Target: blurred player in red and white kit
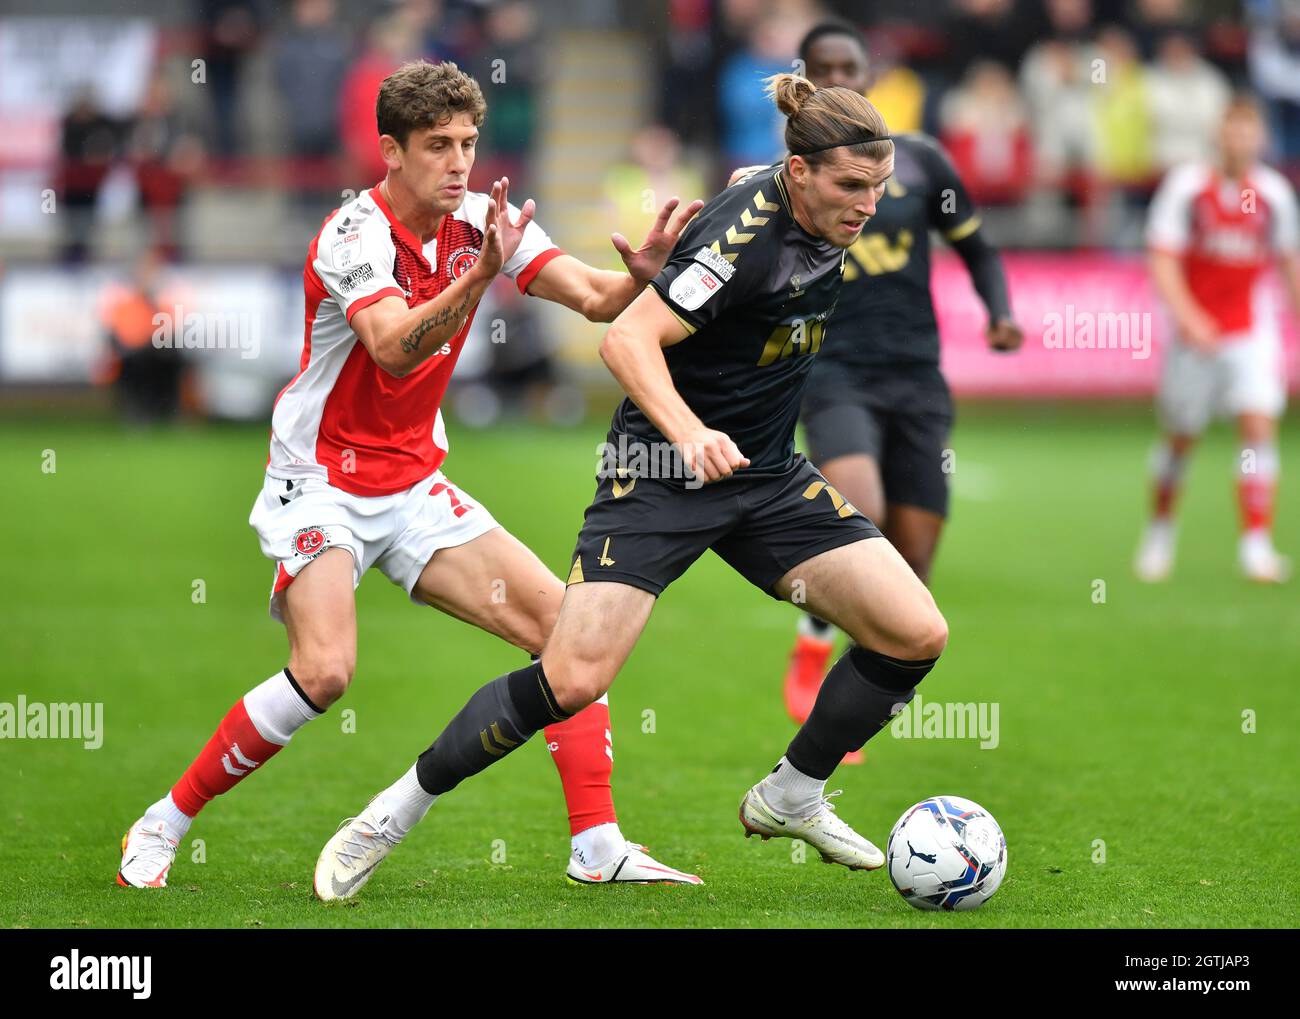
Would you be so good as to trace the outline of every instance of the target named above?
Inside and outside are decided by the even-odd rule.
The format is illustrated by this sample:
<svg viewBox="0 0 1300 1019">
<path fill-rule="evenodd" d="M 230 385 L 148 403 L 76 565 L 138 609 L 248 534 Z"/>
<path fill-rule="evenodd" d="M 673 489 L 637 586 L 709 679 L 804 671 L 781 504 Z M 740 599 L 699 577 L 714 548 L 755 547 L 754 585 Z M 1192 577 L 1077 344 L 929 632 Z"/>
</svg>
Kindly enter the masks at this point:
<svg viewBox="0 0 1300 1019">
<path fill-rule="evenodd" d="M 1171 316 L 1175 334 L 1165 356 L 1156 404 L 1163 436 L 1153 455 L 1154 509 L 1134 562 L 1137 575 L 1148 582 L 1165 579 L 1173 567 L 1175 546 L 1174 509 L 1187 459 L 1200 433 L 1214 416 L 1231 415 L 1237 422 L 1242 447 L 1236 470 L 1242 530 L 1239 546 L 1240 567 L 1250 580 L 1274 583 L 1286 580 L 1290 563 L 1274 549 L 1271 533 L 1278 471 L 1277 422 L 1285 407 L 1286 383 L 1276 311 L 1265 306 L 1259 280 L 1276 260 L 1294 309 L 1300 313 L 1300 223 L 1294 191 L 1282 175 L 1259 161 L 1267 140 L 1262 114 L 1252 98 L 1240 95 L 1227 108 L 1220 129 L 1220 152 L 1215 165 L 1190 164 L 1171 170 L 1156 192 L 1149 214 L 1147 237 L 1153 281 Z"/>
<path fill-rule="evenodd" d="M 299 729 L 344 695 L 356 664 L 355 586 L 373 565 L 413 599 L 475 625 L 537 656 L 553 627 L 565 586 L 481 505 L 440 471 L 448 446 L 439 406 L 480 297 L 499 272 L 511 277 L 522 292 L 564 305 L 595 321 L 612 321 L 662 267 L 683 226 L 702 204 L 665 204 L 644 246 L 635 250 L 618 234 L 612 238 L 629 272 L 600 271 L 557 249 L 533 218 L 531 200 L 520 210 L 508 204 L 508 180 L 497 181 L 489 195 L 466 191 L 486 106 L 477 82 L 451 64 L 417 62 L 400 67 L 380 87 L 376 115 L 387 178 L 331 214 L 309 247 L 304 273 L 306 320 L 300 370 L 276 400 L 264 487 L 249 516 L 264 553 L 276 563 L 270 609 L 287 626 L 289 664 L 241 697 L 170 792 L 148 808 L 125 836 L 118 882 L 133 887 L 162 887 L 191 820 L 209 801 L 265 765 Z M 545 730 L 563 784 L 573 836 L 568 876 L 576 882 L 700 882 L 696 877 L 659 864 L 620 833 L 612 802 L 609 708 L 606 701 Z M 371 867 L 357 865 L 373 846 L 395 844 L 406 834 L 393 815 L 407 816 L 380 796 L 350 823 L 337 853 L 317 867 L 314 890 L 324 900 L 349 897 L 367 881 Z M 412 769 L 408 789 L 423 798 Z M 401 782 L 384 794 L 402 797 Z M 484 730 L 485 747 L 499 737 Z"/>
</svg>

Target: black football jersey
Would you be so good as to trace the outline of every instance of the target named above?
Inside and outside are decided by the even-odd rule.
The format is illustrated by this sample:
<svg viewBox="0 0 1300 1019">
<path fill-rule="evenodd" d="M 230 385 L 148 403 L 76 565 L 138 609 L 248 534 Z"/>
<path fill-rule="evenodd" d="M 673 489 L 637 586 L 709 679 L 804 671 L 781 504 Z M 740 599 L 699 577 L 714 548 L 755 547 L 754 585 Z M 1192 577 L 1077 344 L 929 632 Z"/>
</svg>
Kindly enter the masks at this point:
<svg viewBox="0 0 1300 1019">
<path fill-rule="evenodd" d="M 793 462 L 794 433 L 804 387 L 836 303 L 844 264 L 844 250 L 808 233 L 794 220 L 778 164 L 758 171 L 713 198 L 685 229 L 664 268 L 650 283 L 691 334 L 663 352 L 676 389 L 704 425 L 727 433 L 751 462 L 748 471 L 781 469 Z M 630 399 L 625 399 L 614 414 L 613 430 L 661 443 L 665 438 Z"/>
<path fill-rule="evenodd" d="M 939 338 L 930 287 L 930 229 L 955 242 L 973 233 L 980 225 L 973 205 L 951 161 L 933 138 L 919 134 L 896 135 L 894 172 L 872 218 L 847 253 L 842 292 L 829 332 L 833 339 L 821 351 L 813 386 L 867 382 L 883 368 L 905 368 L 939 364 Z"/>
</svg>

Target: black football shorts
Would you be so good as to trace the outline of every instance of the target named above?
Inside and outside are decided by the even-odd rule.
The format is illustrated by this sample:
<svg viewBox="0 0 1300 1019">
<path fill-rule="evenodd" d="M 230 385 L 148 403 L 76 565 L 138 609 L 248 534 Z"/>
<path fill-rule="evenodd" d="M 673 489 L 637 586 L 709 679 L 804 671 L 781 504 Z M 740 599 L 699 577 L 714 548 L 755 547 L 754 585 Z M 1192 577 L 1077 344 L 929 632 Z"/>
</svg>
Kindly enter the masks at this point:
<svg viewBox="0 0 1300 1019">
<path fill-rule="evenodd" d="M 883 382 L 868 388 L 833 388 L 806 395 L 801 413 L 809 455 L 815 464 L 825 464 L 843 455 L 866 454 L 879 464 L 886 503 L 915 506 L 947 517 L 949 503 L 948 450 L 953 418 L 951 402 L 946 389 L 909 396 L 906 400 L 892 398 Z"/>
<path fill-rule="evenodd" d="M 682 481 L 644 477 L 599 479 L 594 500 L 586 512 L 567 583 L 610 581 L 631 585 L 658 596 L 709 548 L 755 586 L 779 598 L 772 588 L 781 577 L 812 556 L 859 540 L 881 536 L 875 525 L 834 491 L 801 453 L 787 469 L 762 473 L 744 470 L 723 481 L 687 488 Z"/>
</svg>

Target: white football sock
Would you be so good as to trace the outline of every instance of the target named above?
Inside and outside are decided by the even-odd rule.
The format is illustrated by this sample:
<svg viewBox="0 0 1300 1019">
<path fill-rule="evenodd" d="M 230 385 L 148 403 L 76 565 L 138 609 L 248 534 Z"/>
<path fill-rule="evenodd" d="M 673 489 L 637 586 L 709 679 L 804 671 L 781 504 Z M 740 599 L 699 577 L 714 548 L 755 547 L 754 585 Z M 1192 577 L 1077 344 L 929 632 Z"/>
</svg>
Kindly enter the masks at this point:
<svg viewBox="0 0 1300 1019">
<path fill-rule="evenodd" d="M 314 708 L 291 680 L 286 669 L 280 671 L 244 695 L 243 702 L 250 720 L 263 738 L 272 743 L 286 746 L 294 732 L 309 721 L 319 717 L 321 713 Z"/>
<path fill-rule="evenodd" d="M 404 837 L 425 815 L 438 797 L 425 791 L 418 782 L 416 766 L 412 765 L 410 769 L 392 785 L 381 792 L 376 798 L 376 804 L 382 812 L 391 815 L 386 826 L 400 838 Z"/>
<path fill-rule="evenodd" d="M 161 820 L 166 824 L 169 836 L 173 838 L 178 842 L 183 838 L 191 826 L 193 818 L 183 813 L 176 805 L 169 791 L 164 797 L 147 808 L 145 815 L 146 820 L 154 821 Z"/>
<path fill-rule="evenodd" d="M 778 812 L 789 816 L 806 817 L 811 815 L 824 797 L 825 780 L 818 780 L 799 771 L 783 755 L 774 771 L 765 778 L 761 784 L 762 796 L 772 808 Z"/>
<path fill-rule="evenodd" d="M 627 842 L 616 822 L 608 822 L 593 826 L 573 836 L 571 841 L 572 853 L 581 865 L 588 867 L 596 867 L 601 866 L 626 851 Z"/>
</svg>

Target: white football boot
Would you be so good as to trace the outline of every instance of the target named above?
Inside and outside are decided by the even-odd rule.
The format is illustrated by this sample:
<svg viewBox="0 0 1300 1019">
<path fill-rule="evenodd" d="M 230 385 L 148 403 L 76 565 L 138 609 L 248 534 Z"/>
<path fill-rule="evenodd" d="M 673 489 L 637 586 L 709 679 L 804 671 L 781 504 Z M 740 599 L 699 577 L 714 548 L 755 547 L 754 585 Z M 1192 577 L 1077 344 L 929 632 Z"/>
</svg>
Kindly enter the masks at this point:
<svg viewBox="0 0 1300 1019">
<path fill-rule="evenodd" d="M 151 888 L 166 888 L 166 877 L 177 853 L 178 841 L 170 836 L 164 820 L 151 821 L 143 817 L 133 824 L 122 840 L 122 857 L 116 881 L 122 887 Z"/>
<path fill-rule="evenodd" d="M 698 876 L 667 867 L 648 855 L 646 847 L 627 841 L 623 852 L 615 855 L 601 867 L 585 867 L 572 855 L 566 871 L 566 879 L 573 884 L 632 883 L 645 884 L 687 884 L 698 885 L 704 883 Z"/>
<path fill-rule="evenodd" d="M 1289 578 L 1291 570 L 1290 560 L 1276 551 L 1268 534 L 1262 531 L 1244 533 L 1239 544 L 1239 559 L 1241 570 L 1248 580 L 1260 583 L 1283 583 Z"/>
<path fill-rule="evenodd" d="M 324 902 L 350 898 L 365 885 L 377 867 L 404 836 L 390 825 L 391 814 L 381 811 L 376 798 L 356 817 L 345 820 L 321 851 L 315 868 L 313 885 L 316 896 Z"/>
<path fill-rule="evenodd" d="M 1134 561 L 1134 570 L 1138 578 L 1144 582 L 1153 583 L 1164 581 L 1170 576 L 1174 564 L 1175 542 L 1175 530 L 1173 524 L 1165 520 L 1153 520 L 1147 526 Z"/>
<path fill-rule="evenodd" d="M 740 805 L 739 817 L 748 838 L 757 833 L 764 841 L 774 837 L 785 837 L 802 840 L 820 853 L 824 862 L 841 864 L 853 870 L 875 870 L 885 863 L 885 854 L 838 817 L 829 799 L 842 791 L 838 790 L 823 798 L 811 814 L 802 818 L 779 813 L 769 805 L 760 792 L 761 781 L 747 792 Z"/>
</svg>

